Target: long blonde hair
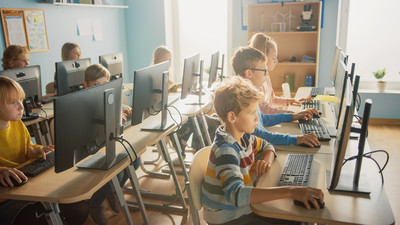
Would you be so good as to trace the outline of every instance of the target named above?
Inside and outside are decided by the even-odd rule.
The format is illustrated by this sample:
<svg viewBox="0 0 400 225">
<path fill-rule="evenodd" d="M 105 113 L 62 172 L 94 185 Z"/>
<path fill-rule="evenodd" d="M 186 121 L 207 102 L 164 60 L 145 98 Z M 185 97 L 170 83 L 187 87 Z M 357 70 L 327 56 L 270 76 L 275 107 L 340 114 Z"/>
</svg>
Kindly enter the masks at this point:
<svg viewBox="0 0 400 225">
<path fill-rule="evenodd" d="M 268 56 L 268 55 L 273 49 L 277 50 L 277 45 L 274 39 L 264 33 L 255 33 L 252 37 L 249 42 L 249 46 L 257 49 L 261 51 Z"/>
<path fill-rule="evenodd" d="M 62 60 L 65 61 L 70 60 L 69 57 L 70 53 L 74 48 L 78 47 L 80 50 L 80 48 L 76 43 L 69 42 L 65 43 L 62 47 Z"/>
</svg>

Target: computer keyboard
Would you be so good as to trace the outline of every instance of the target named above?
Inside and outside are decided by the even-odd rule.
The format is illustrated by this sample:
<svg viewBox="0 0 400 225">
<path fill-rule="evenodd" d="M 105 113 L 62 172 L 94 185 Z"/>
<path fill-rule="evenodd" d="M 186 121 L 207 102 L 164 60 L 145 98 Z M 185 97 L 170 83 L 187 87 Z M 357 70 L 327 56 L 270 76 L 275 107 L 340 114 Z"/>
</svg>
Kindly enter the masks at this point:
<svg viewBox="0 0 400 225">
<path fill-rule="evenodd" d="M 317 136 L 319 141 L 328 141 L 331 139 L 328 131 L 326 127 L 321 118 L 313 118 L 309 120 L 302 120 L 302 119 L 298 121 L 300 129 L 301 130 L 303 134 L 310 133 L 315 133 Z"/>
<path fill-rule="evenodd" d="M 318 95 L 323 95 L 324 93 L 324 89 L 326 88 L 322 87 L 313 87 L 311 91 L 310 92 L 310 96 L 314 97 Z"/>
<path fill-rule="evenodd" d="M 311 169 L 313 158 L 313 154 L 288 154 L 283 168 L 282 169 L 280 178 L 278 182 L 278 186 L 308 186 L 309 177 Z"/>
<path fill-rule="evenodd" d="M 54 151 L 49 153 L 46 155 L 46 159 L 45 161 L 42 157 L 35 160 L 19 169 L 19 170 L 23 172 L 26 176 L 31 177 L 37 176 L 39 174 L 45 171 L 54 166 L 55 160 L 55 155 Z"/>
<path fill-rule="evenodd" d="M 306 101 L 302 103 L 301 108 L 301 110 L 304 110 L 310 108 L 314 108 L 320 113 L 318 114 L 322 114 L 322 110 L 321 101 L 319 100 L 312 100 L 314 101 L 306 102 Z"/>
</svg>

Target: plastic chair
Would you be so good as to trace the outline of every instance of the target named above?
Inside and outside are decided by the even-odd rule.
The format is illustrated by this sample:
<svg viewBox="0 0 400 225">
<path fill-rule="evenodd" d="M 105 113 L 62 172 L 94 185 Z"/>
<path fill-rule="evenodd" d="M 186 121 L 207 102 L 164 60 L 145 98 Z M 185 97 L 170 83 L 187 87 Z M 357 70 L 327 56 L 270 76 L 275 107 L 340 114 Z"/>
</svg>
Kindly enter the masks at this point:
<svg viewBox="0 0 400 225">
<path fill-rule="evenodd" d="M 284 98 L 291 98 L 291 96 L 290 87 L 288 83 L 282 83 L 282 87 L 283 95 Z"/>
<path fill-rule="evenodd" d="M 211 145 L 201 149 L 197 151 L 193 158 L 189 174 L 189 182 L 186 183 L 186 189 L 188 192 L 188 196 L 193 223 L 195 225 L 200 225 L 200 220 L 198 212 L 202 207 L 201 198 L 201 187 L 204 176 L 206 172 L 207 165 L 211 149 Z"/>
</svg>

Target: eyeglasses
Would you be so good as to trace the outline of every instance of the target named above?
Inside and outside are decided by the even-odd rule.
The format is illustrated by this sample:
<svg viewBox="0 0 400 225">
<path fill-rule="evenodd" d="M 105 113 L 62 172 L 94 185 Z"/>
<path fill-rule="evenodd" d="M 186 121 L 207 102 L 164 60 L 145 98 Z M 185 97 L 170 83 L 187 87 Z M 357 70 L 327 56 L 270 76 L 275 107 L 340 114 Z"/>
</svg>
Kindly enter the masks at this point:
<svg viewBox="0 0 400 225">
<path fill-rule="evenodd" d="M 253 68 L 249 68 L 250 70 L 259 71 L 263 71 L 264 72 L 264 76 L 266 76 L 268 70 L 267 66 L 265 69 L 259 69 Z"/>
</svg>

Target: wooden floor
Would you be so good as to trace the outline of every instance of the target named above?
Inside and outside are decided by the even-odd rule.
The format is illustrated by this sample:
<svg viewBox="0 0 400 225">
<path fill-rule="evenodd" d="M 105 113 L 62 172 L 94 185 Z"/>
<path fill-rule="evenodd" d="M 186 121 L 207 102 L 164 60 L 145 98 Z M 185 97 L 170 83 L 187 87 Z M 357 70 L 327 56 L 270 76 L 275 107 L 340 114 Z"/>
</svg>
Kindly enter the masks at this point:
<svg viewBox="0 0 400 225">
<path fill-rule="evenodd" d="M 396 221 L 400 221 L 400 181 L 399 177 L 400 167 L 400 125 L 371 125 L 370 123 L 368 140 L 371 151 L 372 150 L 384 149 L 389 153 L 390 157 L 389 163 L 383 172 L 385 183 L 385 187 L 392 209 Z M 167 212 L 163 212 L 147 209 L 148 216 L 151 224 L 156 225 L 176 225 L 193 224 L 189 216 L 175 215 Z M 143 189 L 148 189 L 157 192 L 168 194 L 174 193 L 174 187 L 172 179 L 165 180 L 163 179 L 156 179 L 147 177 L 143 171 L 139 168 L 137 175 Z M 110 211 L 106 209 L 105 214 L 108 219 L 110 225 L 122 225 L 126 224 L 125 220 L 122 213 L 117 216 L 113 216 Z M 143 224 L 140 212 L 131 210 L 131 214 L 134 222 L 134 224 Z M 149 150 L 142 157 L 142 159 L 147 160 L 155 159 L 158 155 Z M 385 158 L 383 153 L 376 153 L 374 156 L 382 166 Z M 146 169 L 150 170 L 160 168 L 165 164 L 161 161 L 157 166 L 151 165 L 146 165 Z M 89 217 L 85 224 L 86 225 L 96 225 Z M 183 177 L 179 175 L 180 179 L 180 183 L 183 189 Z M 131 199 L 131 195 L 125 194 L 126 199 Z M 189 160 L 192 154 L 188 153 L 188 158 Z M 206 224 L 203 220 L 202 224 Z"/>
</svg>

